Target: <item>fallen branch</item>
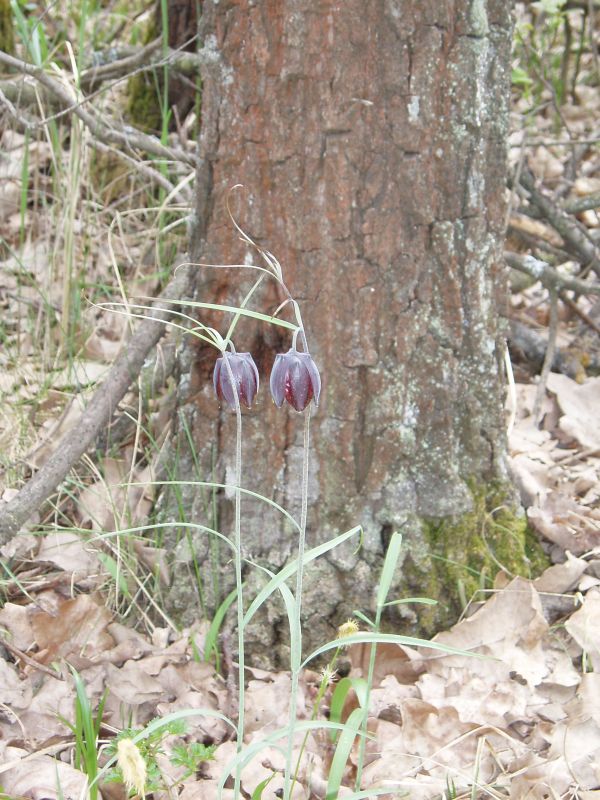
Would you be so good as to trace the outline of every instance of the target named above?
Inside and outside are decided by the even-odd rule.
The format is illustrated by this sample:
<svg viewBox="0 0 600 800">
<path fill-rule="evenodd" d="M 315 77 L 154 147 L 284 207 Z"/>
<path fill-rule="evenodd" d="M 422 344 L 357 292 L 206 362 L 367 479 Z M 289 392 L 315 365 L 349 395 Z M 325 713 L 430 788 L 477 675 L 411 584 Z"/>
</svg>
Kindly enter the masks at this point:
<svg viewBox="0 0 600 800">
<path fill-rule="evenodd" d="M 87 92 L 95 89 L 104 81 L 119 78 L 130 73 L 148 62 L 149 58 L 161 48 L 162 44 L 162 37 L 158 37 L 144 47 L 140 48 L 137 52 L 102 65 L 95 66 L 86 70 L 81 74 L 80 83 L 82 89 Z"/>
<path fill-rule="evenodd" d="M 537 189 L 534 174 L 528 169 L 523 169 L 520 176 L 520 183 L 528 192 L 530 201 L 541 213 L 546 221 L 560 234 L 566 245 L 581 262 L 583 266 L 590 266 L 600 276 L 600 262 L 596 245 L 588 236 L 587 231 L 576 219 L 572 219 L 567 212 L 557 205 L 549 198 Z"/>
<path fill-rule="evenodd" d="M 600 192 L 595 192 L 595 193 L 571 200 L 565 203 L 564 208 L 570 214 L 576 214 L 584 211 L 596 209 L 600 207 Z"/>
<path fill-rule="evenodd" d="M 523 255 L 511 252 L 505 250 L 504 257 L 507 265 L 512 268 L 524 273 L 541 282 L 549 291 L 563 291 L 568 290 L 583 295 L 600 294 L 600 286 L 591 285 L 580 279 L 563 276 L 546 262 L 529 255 Z"/>
<path fill-rule="evenodd" d="M 120 129 L 111 127 L 97 115 L 86 110 L 69 91 L 64 85 L 49 75 L 41 68 L 0 51 L 0 63 L 10 68 L 33 78 L 58 100 L 66 113 L 72 113 L 80 119 L 97 139 L 107 144 L 117 144 L 130 149 L 139 149 L 158 157 L 167 161 L 183 162 L 196 167 L 198 163 L 197 156 L 181 149 L 168 147 L 162 144 L 157 138 L 130 127 Z"/>
<path fill-rule="evenodd" d="M 104 81 L 118 81 L 123 78 L 129 78 L 138 73 L 158 69 L 167 66 L 174 71 L 187 75 L 197 74 L 200 67 L 207 59 L 200 53 L 188 52 L 181 48 L 169 50 L 159 58 L 149 58 L 161 48 L 163 38 L 158 38 L 143 48 L 123 58 L 98 66 L 90 68 L 82 73 L 80 83 L 83 90 L 88 91 L 95 91 Z M 193 39 L 185 43 L 182 47 L 189 45 Z"/>
<path fill-rule="evenodd" d="M 65 435 L 52 455 L 40 470 L 27 482 L 13 499 L 0 507 L 0 546 L 4 545 L 16 534 L 42 503 L 48 499 L 109 422 L 117 407 L 132 383 L 140 373 L 149 352 L 164 334 L 170 316 L 169 301 L 182 299 L 188 287 L 188 270 L 180 269 L 156 302 L 153 319 L 144 320 L 139 326 L 103 382 L 96 391 L 82 414 L 78 424 Z"/>
<path fill-rule="evenodd" d="M 531 364 L 537 370 L 542 369 L 544 364 L 549 346 L 548 339 L 521 321 L 514 319 L 510 319 L 509 343 L 511 351 Z M 567 349 L 556 348 L 552 354 L 551 365 L 552 370 L 567 375 L 573 379 L 577 379 L 586 372 L 577 352 L 573 352 Z"/>
</svg>

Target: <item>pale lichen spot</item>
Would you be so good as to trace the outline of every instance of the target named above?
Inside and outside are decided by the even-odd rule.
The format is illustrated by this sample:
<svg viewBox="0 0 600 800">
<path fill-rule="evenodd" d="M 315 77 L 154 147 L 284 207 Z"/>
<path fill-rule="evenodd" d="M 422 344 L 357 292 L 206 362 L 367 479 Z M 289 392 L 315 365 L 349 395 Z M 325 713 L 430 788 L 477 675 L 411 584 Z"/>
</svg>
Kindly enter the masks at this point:
<svg viewBox="0 0 600 800">
<path fill-rule="evenodd" d="M 407 106 L 409 118 L 410 122 L 415 123 L 419 120 L 420 106 L 420 95 L 412 95 L 410 100 Z"/>
</svg>

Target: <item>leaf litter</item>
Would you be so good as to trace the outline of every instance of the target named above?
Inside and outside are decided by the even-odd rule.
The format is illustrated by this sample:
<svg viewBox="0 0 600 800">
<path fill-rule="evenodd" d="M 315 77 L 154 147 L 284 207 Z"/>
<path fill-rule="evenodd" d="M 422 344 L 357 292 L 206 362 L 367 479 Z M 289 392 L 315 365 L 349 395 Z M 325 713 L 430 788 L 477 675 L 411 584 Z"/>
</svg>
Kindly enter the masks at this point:
<svg viewBox="0 0 600 800">
<path fill-rule="evenodd" d="M 586 375 L 587 357 L 598 349 L 597 339 L 588 347 L 563 319 L 558 334 L 559 345 L 574 353 L 576 378 L 551 372 L 542 408 L 542 425 L 532 415 L 537 387 L 529 382 L 517 384 L 517 417 L 510 433 L 511 469 L 531 525 L 546 544 L 552 565 L 534 581 L 498 574 L 493 589 L 472 601 L 460 622 L 435 638 L 444 644 L 485 654 L 486 660 L 444 655 L 388 644 L 378 646 L 362 786 L 420 799 L 447 797 L 453 785 L 457 797 L 600 799 L 600 413 L 600 378 Z M 236 700 L 231 684 L 202 658 L 208 630 L 204 623 L 178 632 L 168 621 L 158 628 L 133 598 L 140 588 L 127 573 L 126 557 L 102 532 L 145 521 L 154 499 L 152 486 L 133 486 L 153 479 L 153 465 L 137 466 L 126 451 L 103 458 L 85 478 L 69 509 L 79 529 L 19 537 L 1 550 L 12 573 L 3 577 L 6 601 L 0 612 L 0 787 L 7 797 L 80 799 L 86 792 L 86 777 L 73 766 L 73 735 L 63 720 L 73 721 L 75 689 L 66 664 L 79 670 L 94 708 L 108 689 L 101 735 L 102 743 L 124 727 L 142 727 L 155 717 L 187 709 L 209 709 L 233 717 Z M 21 209 L 22 171 L 27 158 L 29 180 L 49 192 L 47 173 L 52 154 L 45 140 L 29 141 L 13 131 L 2 132 L 0 167 L 0 216 L 11 247 L 0 262 L 0 304 L 10 345 L 0 355 L 0 445 L 7 461 L 39 469 L 78 418 L 95 385 L 127 341 L 127 319 L 92 307 L 81 327 L 81 350 L 69 367 L 57 367 L 37 345 L 39 308 L 59 314 L 62 289 L 49 267 L 57 239 L 51 215 Z M 236 753 L 229 726 L 216 716 L 191 717 L 185 734 L 165 736 L 159 762 L 171 789 L 154 796 L 198 800 L 214 800 L 222 771 Z M 246 744 L 258 742 L 288 722 L 289 674 L 248 669 Z M 294 798 L 325 798 L 333 745 L 323 732 L 311 732 L 302 758 Z M 281 795 L 284 759 L 279 749 L 266 746 L 242 771 L 242 788 L 249 798 L 261 782 L 276 774 L 261 794 L 270 800 Z M 89 283 L 111 285 L 114 263 L 106 254 L 104 225 L 89 215 L 85 225 Z M 587 135 L 599 102 L 597 88 L 578 84 L 562 111 L 573 135 Z M 528 163 L 539 179 L 554 187 L 564 179 L 567 161 L 560 146 L 532 148 Z M 217 744 L 214 758 L 188 777 L 167 758 L 181 740 Z M 163 550 L 135 537 L 130 548 L 159 586 L 173 583 Z M 542 329 L 546 326 L 545 293 L 537 284 L 513 298 L 513 310 Z M 143 263 L 146 224 L 137 231 L 114 238 L 116 264 Z M 511 227 L 558 248 L 563 241 L 551 226 L 515 209 Z M 586 197 L 600 190 L 596 159 L 587 156 L 570 188 L 570 197 Z M 298 703 L 298 718 L 309 718 L 319 676 L 306 671 Z M 368 646 L 352 645 L 347 654 L 353 678 L 367 675 Z M 339 797 L 352 793 L 357 757 L 355 742 Z M 551 137 L 555 127 L 551 115 L 536 114 L 537 134 Z M 597 209 L 587 209 L 577 217 L 592 232 L 600 226 Z M 519 158 L 526 131 L 514 130 L 510 140 L 513 163 Z M 112 784 L 100 784 L 104 800 L 126 797 Z M 0 497 L 6 501 L 13 492 L 0 474 Z M 345 704 L 345 720 L 358 703 L 351 691 Z M 519 100 L 513 107 L 520 120 L 530 104 Z M 579 297 L 578 306 L 591 315 L 595 306 Z M 23 308 L 31 309 L 31 326 L 22 327 Z M 320 718 L 327 719 L 330 690 L 320 708 Z M 155 425 L 157 432 L 166 429 L 160 410 Z M 122 597 L 110 601 L 116 581 Z M 542 100 L 551 105 L 552 94 L 545 88 Z M 149 281 L 136 273 L 127 283 Z"/>
</svg>

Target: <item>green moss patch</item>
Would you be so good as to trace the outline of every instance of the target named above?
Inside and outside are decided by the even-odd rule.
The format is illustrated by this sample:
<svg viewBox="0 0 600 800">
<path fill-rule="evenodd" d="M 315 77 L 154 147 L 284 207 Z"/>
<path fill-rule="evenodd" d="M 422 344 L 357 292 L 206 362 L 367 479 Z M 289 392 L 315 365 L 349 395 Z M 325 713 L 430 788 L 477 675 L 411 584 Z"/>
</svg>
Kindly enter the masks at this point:
<svg viewBox="0 0 600 800">
<path fill-rule="evenodd" d="M 459 517 L 422 520 L 422 527 L 430 552 L 430 567 L 423 575 L 423 591 L 438 601 L 438 605 L 419 615 L 420 626 L 429 634 L 455 622 L 468 600 L 486 598 L 479 590 L 492 588 L 495 575 L 502 570 L 509 577 L 519 575 L 529 578 L 537 577 L 549 563 L 534 532 L 530 529 L 523 511 L 518 509 L 507 491 L 497 486 L 485 487 L 471 485 L 473 509 Z"/>
<path fill-rule="evenodd" d="M 10 0 L 0 0 L 0 50 L 10 54 L 14 54 L 14 36 L 13 17 Z"/>
</svg>

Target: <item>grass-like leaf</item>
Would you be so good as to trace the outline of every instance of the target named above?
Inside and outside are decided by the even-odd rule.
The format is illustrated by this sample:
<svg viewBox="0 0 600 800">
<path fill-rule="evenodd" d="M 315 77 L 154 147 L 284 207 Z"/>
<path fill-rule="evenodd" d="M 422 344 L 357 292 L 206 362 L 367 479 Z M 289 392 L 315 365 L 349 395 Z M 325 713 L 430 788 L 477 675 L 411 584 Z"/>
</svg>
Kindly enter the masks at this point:
<svg viewBox="0 0 600 800">
<path fill-rule="evenodd" d="M 340 734 L 336 749 L 330 766 L 327 787 L 326 800 L 336 800 L 338 796 L 348 759 L 356 736 L 360 734 L 360 729 L 367 710 L 363 708 L 357 708 L 350 715 Z"/>
<path fill-rule="evenodd" d="M 244 618 L 244 627 L 250 620 L 266 600 L 281 584 L 292 576 L 296 572 L 298 565 L 297 558 L 276 574 L 260 592 L 251 604 Z M 320 545 L 305 552 L 302 563 L 306 564 L 323 554 L 333 549 L 356 534 L 361 532 L 361 526 L 356 526 L 348 531 Z"/>
<path fill-rule="evenodd" d="M 360 632 L 354 635 L 330 641 L 311 653 L 303 662 L 302 667 L 306 667 L 308 663 L 322 654 L 330 650 L 354 644 L 371 643 L 390 643 L 409 646 L 414 648 L 421 647 L 432 649 L 450 655 L 456 655 L 484 659 L 489 659 L 489 656 L 471 651 L 465 651 L 440 643 L 409 636 L 371 632 Z"/>
</svg>

